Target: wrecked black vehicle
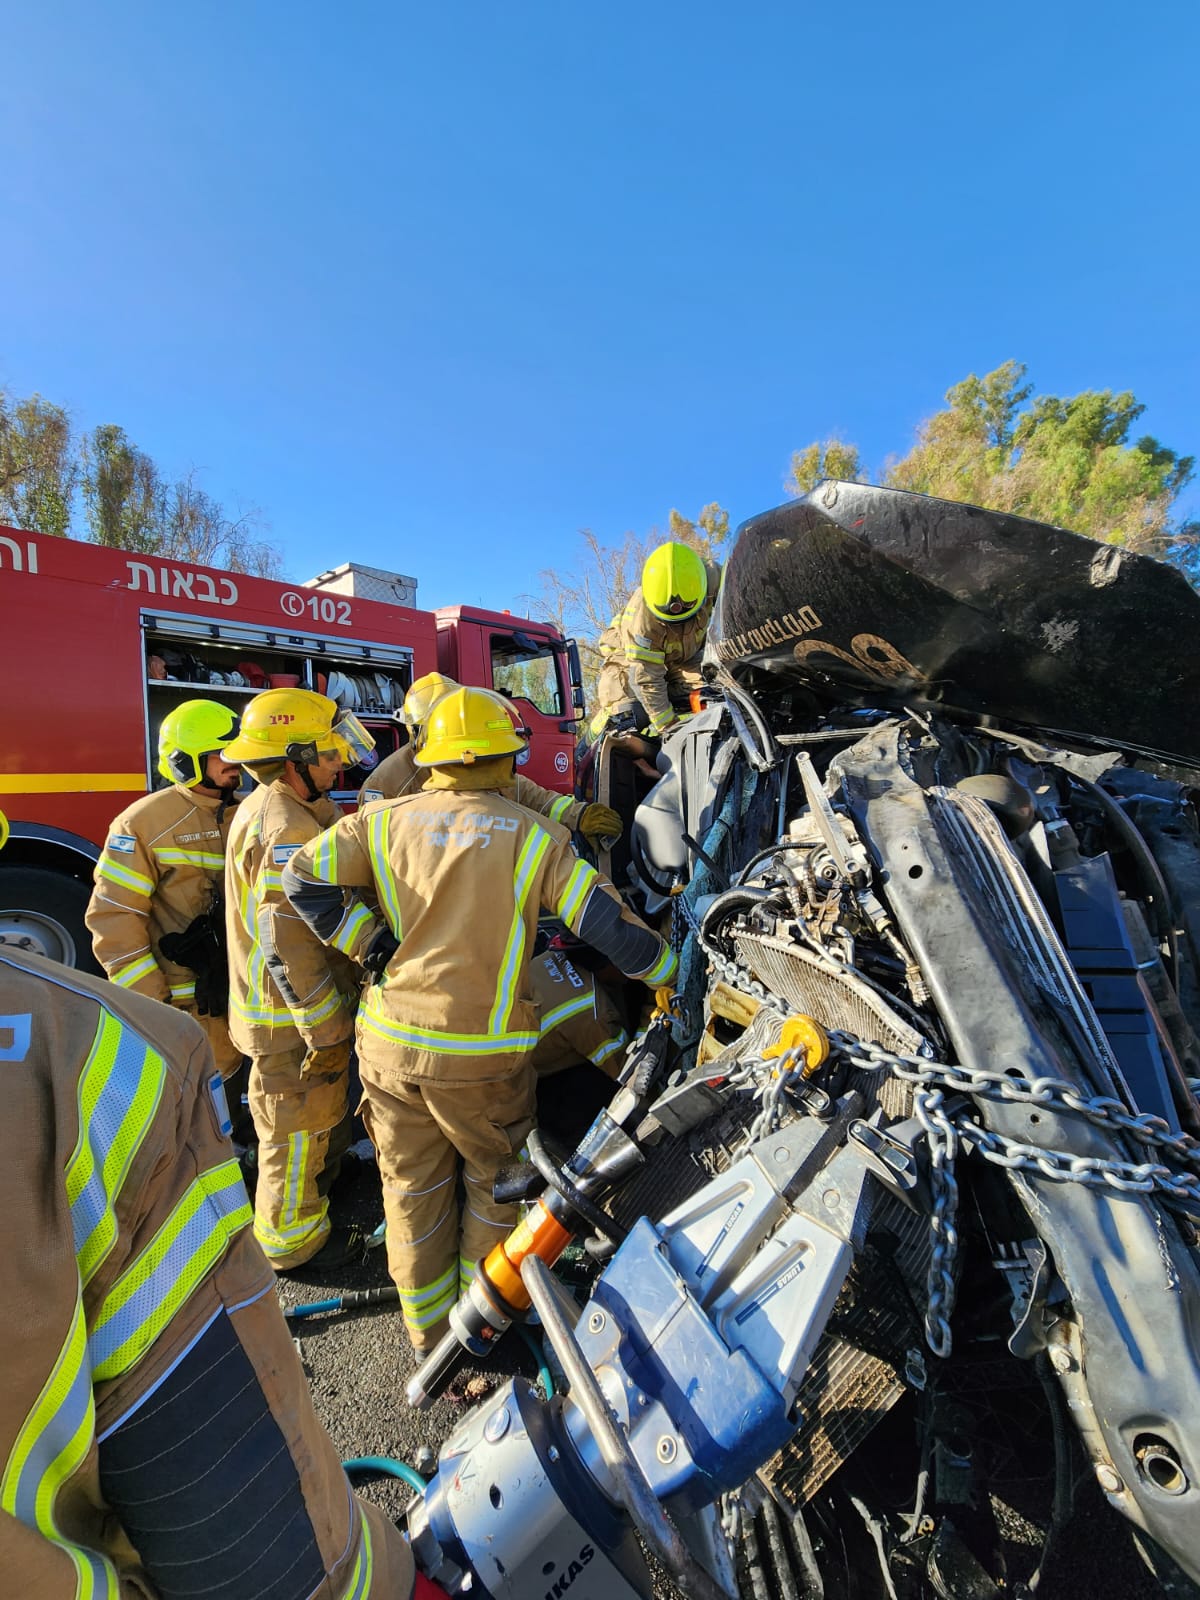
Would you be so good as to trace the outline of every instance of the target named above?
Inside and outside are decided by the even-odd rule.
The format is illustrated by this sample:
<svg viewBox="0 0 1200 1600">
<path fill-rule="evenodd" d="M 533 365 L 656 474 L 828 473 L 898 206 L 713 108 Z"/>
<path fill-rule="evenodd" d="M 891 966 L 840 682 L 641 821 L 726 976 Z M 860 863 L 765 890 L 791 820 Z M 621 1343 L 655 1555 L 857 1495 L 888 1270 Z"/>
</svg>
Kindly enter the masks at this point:
<svg viewBox="0 0 1200 1600">
<path fill-rule="evenodd" d="M 729 559 L 709 645 L 712 702 L 663 745 L 651 775 L 616 755 L 599 763 L 601 800 L 640 802 L 628 852 L 606 863 L 653 917 L 670 917 L 681 954 L 680 1068 L 638 1132 L 654 1154 L 609 1204 L 625 1224 L 642 1215 L 710 1243 L 712 1308 L 729 1346 L 778 1369 L 794 1432 L 768 1463 L 719 1507 L 741 1595 L 989 1595 L 1014 1586 L 996 1506 L 1005 1503 L 1054 1545 L 1083 1477 L 1125 1518 L 1147 1564 L 1172 1593 L 1200 1581 L 1200 832 L 1200 598 L 1179 574 L 1146 558 L 1019 518 L 889 490 L 833 481 L 742 526 Z M 755 1271 L 757 1288 L 735 1318 L 719 1318 L 720 1294 Z M 846 1246 L 836 1260 L 819 1243 L 823 1227 Z M 702 1193 L 711 1225 L 688 1211 Z"/>
</svg>

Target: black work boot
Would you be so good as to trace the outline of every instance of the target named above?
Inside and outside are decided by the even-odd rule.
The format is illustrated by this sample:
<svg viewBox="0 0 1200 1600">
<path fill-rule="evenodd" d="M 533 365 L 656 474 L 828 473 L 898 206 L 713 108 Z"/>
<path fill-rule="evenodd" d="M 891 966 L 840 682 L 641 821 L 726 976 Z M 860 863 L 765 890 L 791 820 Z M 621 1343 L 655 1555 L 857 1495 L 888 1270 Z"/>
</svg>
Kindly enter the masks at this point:
<svg viewBox="0 0 1200 1600">
<path fill-rule="evenodd" d="M 312 1271 L 317 1272 L 339 1268 L 344 1266 L 361 1264 L 366 1250 L 368 1235 L 356 1226 L 334 1225 L 319 1252 L 294 1267 L 276 1267 L 276 1271 L 285 1275 L 292 1276 Z"/>
</svg>

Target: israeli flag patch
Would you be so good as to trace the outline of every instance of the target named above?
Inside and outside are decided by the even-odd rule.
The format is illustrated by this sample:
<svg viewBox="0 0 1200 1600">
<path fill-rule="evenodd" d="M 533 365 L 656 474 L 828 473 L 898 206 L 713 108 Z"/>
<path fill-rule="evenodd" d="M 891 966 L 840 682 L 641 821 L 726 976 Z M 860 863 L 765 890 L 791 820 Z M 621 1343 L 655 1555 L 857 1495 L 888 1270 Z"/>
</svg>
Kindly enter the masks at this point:
<svg viewBox="0 0 1200 1600">
<path fill-rule="evenodd" d="M 32 1031 L 32 1014 L 27 1014 L 0 1015 L 0 1062 L 21 1062 L 25 1060 L 30 1050 Z"/>
<path fill-rule="evenodd" d="M 278 845 L 273 847 L 272 855 L 273 863 L 278 866 L 286 865 L 291 858 L 301 847 L 298 843 L 289 845 Z"/>
<path fill-rule="evenodd" d="M 219 1074 L 214 1074 L 209 1078 L 208 1087 L 219 1130 L 223 1137 L 229 1138 L 232 1131 L 232 1123 L 229 1112 L 227 1098 L 223 1082 Z"/>
<path fill-rule="evenodd" d="M 136 841 L 134 837 L 126 835 L 113 835 L 108 840 L 108 848 L 121 853 L 134 853 L 136 846 Z"/>
</svg>

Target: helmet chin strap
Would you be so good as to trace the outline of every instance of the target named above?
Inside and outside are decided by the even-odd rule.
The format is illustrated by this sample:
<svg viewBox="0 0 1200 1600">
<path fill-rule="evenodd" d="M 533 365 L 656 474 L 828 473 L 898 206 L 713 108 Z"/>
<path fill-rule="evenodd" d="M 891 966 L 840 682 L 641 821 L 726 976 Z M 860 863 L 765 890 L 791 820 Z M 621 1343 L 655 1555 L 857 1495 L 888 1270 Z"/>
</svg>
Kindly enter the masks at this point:
<svg viewBox="0 0 1200 1600">
<path fill-rule="evenodd" d="M 318 790 L 313 782 L 311 772 L 311 765 L 307 763 L 301 764 L 293 763 L 303 778 L 306 787 L 307 797 L 310 803 L 314 803 L 322 798 L 322 792 Z"/>
<path fill-rule="evenodd" d="M 240 780 L 236 779 L 230 783 L 219 787 L 217 791 L 220 797 L 216 815 L 216 820 L 219 828 L 228 808 L 233 804 L 239 785 Z"/>
</svg>

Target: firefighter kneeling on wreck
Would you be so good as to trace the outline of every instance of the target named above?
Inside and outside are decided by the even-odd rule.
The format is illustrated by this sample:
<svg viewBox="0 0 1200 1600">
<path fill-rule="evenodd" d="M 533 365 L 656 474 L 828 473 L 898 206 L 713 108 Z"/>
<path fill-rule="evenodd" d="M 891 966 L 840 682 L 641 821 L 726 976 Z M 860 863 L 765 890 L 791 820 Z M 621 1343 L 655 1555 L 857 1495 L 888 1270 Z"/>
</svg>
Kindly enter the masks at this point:
<svg viewBox="0 0 1200 1600">
<path fill-rule="evenodd" d="M 437 701 L 415 762 L 430 773 L 429 788 L 344 819 L 292 855 L 282 871 L 285 894 L 317 936 L 361 961 L 374 976 L 358 1012 L 358 1055 L 366 1102 L 364 1117 L 376 1147 L 383 1181 L 389 1265 L 417 1359 L 436 1345 L 447 1327 L 446 1318 L 478 1259 L 504 1238 L 517 1220 L 516 1208 L 493 1201 L 493 1178 L 520 1148 L 533 1122 L 539 1017 L 528 977 L 540 911 L 555 915 L 627 975 L 654 987 L 671 979 L 677 960 L 667 944 L 624 907 L 613 887 L 573 852 L 566 830 L 505 798 L 523 740 L 501 701 L 490 692 L 462 687 Z M 382 913 L 375 913 L 344 889 L 370 890 Z M 460 1215 L 456 1186 L 461 1157 L 466 1205 Z"/>
<path fill-rule="evenodd" d="M 703 687 L 700 668 L 707 633 L 720 582 L 720 570 L 682 542 L 673 541 L 657 546 L 644 563 L 640 584 L 600 638 L 598 647 L 603 662 L 596 693 L 599 706 L 588 732 L 596 739 L 610 726 L 662 737 L 689 708 L 690 693 Z"/>
</svg>

